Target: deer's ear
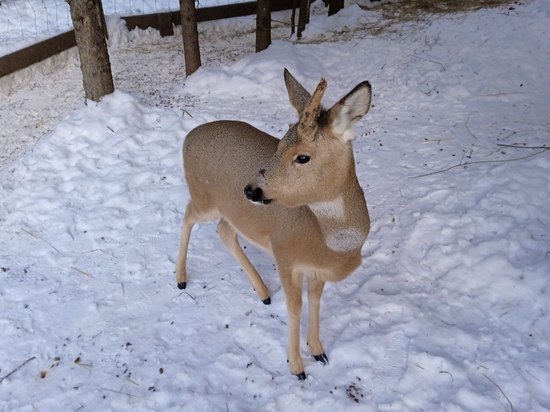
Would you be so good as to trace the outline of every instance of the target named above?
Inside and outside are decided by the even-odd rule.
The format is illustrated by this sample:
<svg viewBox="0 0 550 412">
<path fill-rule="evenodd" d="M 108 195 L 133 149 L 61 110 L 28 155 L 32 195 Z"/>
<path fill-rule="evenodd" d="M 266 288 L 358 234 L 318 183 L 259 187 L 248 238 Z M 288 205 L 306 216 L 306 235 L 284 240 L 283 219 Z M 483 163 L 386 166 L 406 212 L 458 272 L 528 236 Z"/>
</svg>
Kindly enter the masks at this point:
<svg viewBox="0 0 550 412">
<path fill-rule="evenodd" d="M 330 126 L 332 133 L 337 137 L 345 141 L 351 140 L 355 137 L 353 131 L 354 124 L 364 116 L 368 112 L 370 108 L 372 92 L 370 82 L 364 81 L 356 86 L 352 91 L 345 96 L 331 108 L 329 112 Z"/>
<path fill-rule="evenodd" d="M 285 67 L 284 72 L 284 78 L 290 102 L 293 107 L 297 113 L 300 118 L 305 107 L 311 96 L 309 92 L 295 79 L 289 71 Z"/>
</svg>

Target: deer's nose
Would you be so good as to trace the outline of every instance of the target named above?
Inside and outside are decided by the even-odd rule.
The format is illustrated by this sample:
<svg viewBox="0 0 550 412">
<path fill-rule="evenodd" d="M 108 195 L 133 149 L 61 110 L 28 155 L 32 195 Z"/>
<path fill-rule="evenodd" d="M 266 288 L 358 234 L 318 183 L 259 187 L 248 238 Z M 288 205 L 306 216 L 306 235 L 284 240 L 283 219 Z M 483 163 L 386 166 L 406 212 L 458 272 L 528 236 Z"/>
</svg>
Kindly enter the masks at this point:
<svg viewBox="0 0 550 412">
<path fill-rule="evenodd" d="M 262 200 L 263 198 L 263 192 L 261 188 L 257 187 L 258 188 L 254 188 L 249 184 L 244 188 L 244 192 L 247 199 L 254 202 L 258 202 Z"/>
</svg>

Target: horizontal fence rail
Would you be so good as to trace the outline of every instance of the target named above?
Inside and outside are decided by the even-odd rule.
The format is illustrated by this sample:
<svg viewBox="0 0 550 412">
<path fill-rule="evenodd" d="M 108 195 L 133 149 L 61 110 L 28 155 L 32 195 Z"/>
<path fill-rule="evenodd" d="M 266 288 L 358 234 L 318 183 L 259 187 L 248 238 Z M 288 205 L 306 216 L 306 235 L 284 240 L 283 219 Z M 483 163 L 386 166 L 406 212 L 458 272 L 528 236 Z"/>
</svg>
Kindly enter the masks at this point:
<svg viewBox="0 0 550 412">
<path fill-rule="evenodd" d="M 10 74 L 39 62 L 76 46 L 74 30 L 70 30 L 7 55 L 0 57 L 0 77 Z M 141 15 L 121 17 L 126 23 L 128 30 L 138 28 L 142 29 L 153 28 L 159 30 L 162 36 L 173 35 L 173 26 L 181 25 L 180 11 L 173 11 Z M 201 8 L 196 9 L 197 22 L 202 22 L 256 14 L 256 1 L 252 2 L 240 3 Z M 293 0 L 274 0 L 271 5 L 272 11 L 289 10 L 293 5 Z"/>
</svg>

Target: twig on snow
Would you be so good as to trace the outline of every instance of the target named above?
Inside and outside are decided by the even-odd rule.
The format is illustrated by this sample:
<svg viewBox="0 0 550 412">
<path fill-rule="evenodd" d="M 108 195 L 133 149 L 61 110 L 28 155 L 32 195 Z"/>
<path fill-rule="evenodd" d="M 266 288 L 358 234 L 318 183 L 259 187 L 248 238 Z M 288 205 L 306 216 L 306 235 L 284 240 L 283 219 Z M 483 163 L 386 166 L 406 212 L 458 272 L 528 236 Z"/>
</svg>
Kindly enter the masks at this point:
<svg viewBox="0 0 550 412">
<path fill-rule="evenodd" d="M 473 138 L 478 139 L 478 135 L 477 137 L 474 133 L 473 134 L 469 126 L 470 115 L 467 119 L 465 122 L 465 127 L 468 132 Z"/>
<path fill-rule="evenodd" d="M 32 237 L 36 239 L 40 240 L 47 244 L 58 253 L 61 253 L 59 249 L 56 248 L 53 244 L 41 237 L 25 229 L 22 229 L 22 231 L 26 233 Z"/>
<path fill-rule="evenodd" d="M 1 383 L 6 379 L 12 375 L 37 357 L 33 356 L 32 357 L 28 359 L 23 362 L 13 370 L 6 375 L 2 377 L 0 377 L 0 383 Z"/>
<path fill-rule="evenodd" d="M 409 55 L 412 57 L 418 58 L 418 59 L 426 61 L 440 66 L 441 68 L 440 72 L 441 71 L 442 72 L 446 71 L 446 66 L 440 62 L 434 59 L 431 59 L 427 58 L 417 55 Z"/>
<path fill-rule="evenodd" d="M 420 175 L 409 177 L 410 180 L 418 178 L 425 177 L 437 174 L 446 172 L 453 169 L 460 167 L 474 165 L 479 164 L 502 163 L 524 160 L 538 155 L 550 149 L 550 147 L 545 147 L 545 148 L 529 155 L 511 159 L 493 160 L 472 161 L 470 162 L 460 163 L 443 169 Z"/>
<path fill-rule="evenodd" d="M 474 134 L 471 130 L 469 126 L 470 117 L 469 115 L 467 119 L 465 122 L 465 127 L 468 132 L 473 138 L 478 139 L 478 136 Z M 519 132 L 515 131 L 512 131 L 510 134 L 502 138 L 506 139 L 511 137 L 517 134 Z"/>
<path fill-rule="evenodd" d="M 70 266 L 70 270 L 71 269 L 77 272 L 87 276 L 91 278 L 94 278 L 94 276 L 89 273 L 82 270 L 73 266 Z"/>
<path fill-rule="evenodd" d="M 185 291 L 183 292 L 182 293 L 182 294 L 186 294 L 188 296 L 198 305 L 198 302 L 196 298 L 191 295 L 191 294 L 186 291 Z"/>
<path fill-rule="evenodd" d="M 454 378 L 451 372 L 443 370 L 439 371 L 440 374 L 446 374 L 450 375 L 452 381 L 454 381 Z"/>
<path fill-rule="evenodd" d="M 530 372 L 529 370 L 525 370 L 526 373 L 533 377 L 536 381 L 541 382 L 541 380 Z"/>
<path fill-rule="evenodd" d="M 127 392 L 112 389 L 104 387 L 100 387 L 100 389 L 115 393 L 116 393 L 128 396 L 134 398 L 146 401 L 150 401 L 150 399 L 143 397 L 134 395 Z"/>
<path fill-rule="evenodd" d="M 140 386 L 139 384 L 128 377 L 126 379 L 131 383 L 139 387 Z"/>
<path fill-rule="evenodd" d="M 531 146 L 515 144 L 497 144 L 497 146 L 514 148 L 531 149 L 540 149 L 549 150 L 550 148 L 550 147 L 546 146 Z"/>
<path fill-rule="evenodd" d="M 490 382 L 494 385 L 496 386 L 496 387 L 508 402 L 510 406 L 510 411 L 513 412 L 515 411 L 514 407 L 512 403 L 508 397 L 506 395 L 499 385 L 486 375 L 487 374 L 482 373 L 482 377 L 483 376 Z"/>
<path fill-rule="evenodd" d="M 480 97 L 498 97 L 510 95 L 518 95 L 525 94 L 525 92 L 499 92 L 497 93 L 484 94 L 478 96 Z"/>
<path fill-rule="evenodd" d="M 269 374 L 273 378 L 275 378 L 275 376 L 280 376 L 280 372 L 273 372 L 267 368 L 262 365 L 262 361 L 261 363 L 258 358 L 252 353 L 240 345 L 239 344 L 235 344 L 238 348 L 248 355 L 249 357 L 252 361 L 252 363 Z"/>
</svg>

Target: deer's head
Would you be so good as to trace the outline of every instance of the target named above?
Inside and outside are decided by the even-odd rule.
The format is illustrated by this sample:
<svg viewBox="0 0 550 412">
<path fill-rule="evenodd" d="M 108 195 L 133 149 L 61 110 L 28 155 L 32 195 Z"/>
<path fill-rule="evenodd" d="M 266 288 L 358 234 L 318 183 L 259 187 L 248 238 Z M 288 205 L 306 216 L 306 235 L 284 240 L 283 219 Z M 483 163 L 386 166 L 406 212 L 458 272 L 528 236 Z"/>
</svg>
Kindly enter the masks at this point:
<svg viewBox="0 0 550 412">
<path fill-rule="evenodd" d="M 245 195 L 251 201 L 266 204 L 277 202 L 287 207 L 296 207 L 315 202 L 327 201 L 336 198 L 342 191 L 349 177 L 355 174 L 354 160 L 351 142 L 354 138 L 353 125 L 369 111 L 371 100 L 371 86 L 367 80 L 361 83 L 328 110 L 322 109 L 321 100 L 328 83 L 322 78 L 312 96 L 285 68 L 284 77 L 290 101 L 299 116 L 299 121 L 290 127 L 285 136 L 281 139 L 276 152 L 273 156 L 258 173 L 251 183 L 244 188 Z"/>
</svg>

